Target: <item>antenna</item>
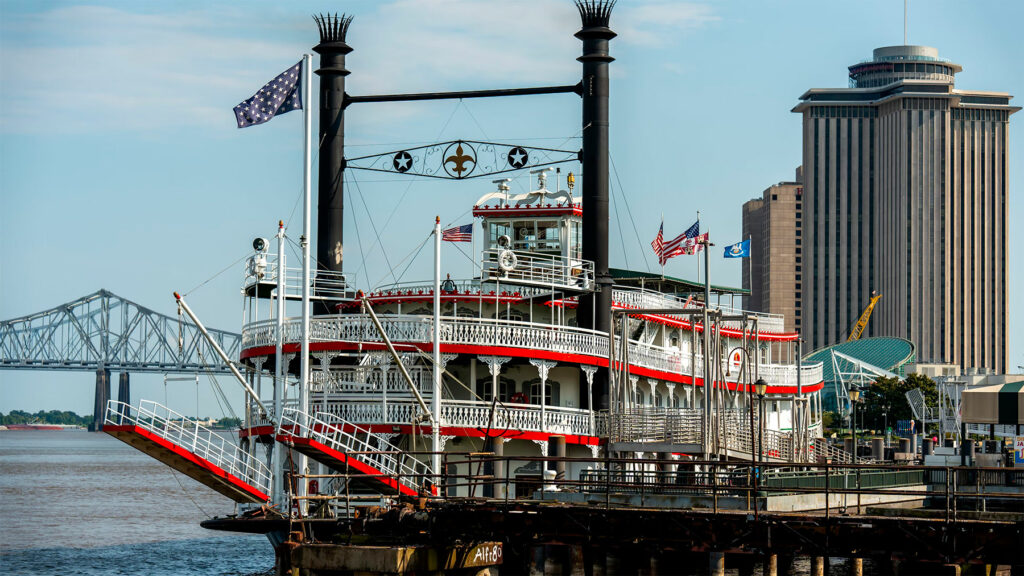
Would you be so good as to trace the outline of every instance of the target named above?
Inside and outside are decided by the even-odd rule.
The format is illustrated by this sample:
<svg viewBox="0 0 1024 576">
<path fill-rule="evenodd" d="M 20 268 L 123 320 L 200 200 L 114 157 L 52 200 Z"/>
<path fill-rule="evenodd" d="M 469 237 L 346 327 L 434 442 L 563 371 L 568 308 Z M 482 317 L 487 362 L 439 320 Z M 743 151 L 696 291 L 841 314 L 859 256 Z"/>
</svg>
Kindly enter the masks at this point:
<svg viewBox="0 0 1024 576">
<path fill-rule="evenodd" d="M 909 0 L 904 0 L 904 41 L 903 43 L 906 47 L 907 43 L 907 39 L 908 33 L 907 35 L 908 25 L 908 4 Z"/>
</svg>

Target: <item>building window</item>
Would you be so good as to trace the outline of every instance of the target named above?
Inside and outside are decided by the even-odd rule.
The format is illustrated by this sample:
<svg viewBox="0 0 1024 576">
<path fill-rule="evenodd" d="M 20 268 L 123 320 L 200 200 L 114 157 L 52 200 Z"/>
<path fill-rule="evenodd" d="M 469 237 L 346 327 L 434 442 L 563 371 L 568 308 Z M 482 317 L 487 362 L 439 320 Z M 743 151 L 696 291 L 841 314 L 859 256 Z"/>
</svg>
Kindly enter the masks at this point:
<svg viewBox="0 0 1024 576">
<path fill-rule="evenodd" d="M 799 274 L 797 274 L 795 280 L 797 281 L 801 281 L 801 275 Z"/>
<path fill-rule="evenodd" d="M 794 250 L 796 250 L 796 254 L 801 254 L 802 250 L 800 247 L 798 247 Z"/>
<path fill-rule="evenodd" d="M 797 229 L 795 232 L 796 236 L 799 237 L 801 236 L 801 230 Z"/>
<path fill-rule="evenodd" d="M 794 313 L 795 317 L 800 317 L 801 315 L 801 309 L 797 308 Z M 799 323 L 799 320 L 796 322 Z"/>
<path fill-rule="evenodd" d="M 795 214 L 796 219 L 801 219 L 802 215 L 802 213 L 798 211 Z"/>
<path fill-rule="evenodd" d="M 795 241 L 795 244 L 798 246 L 800 246 L 802 242 L 803 241 L 799 238 L 798 237 Z"/>
<path fill-rule="evenodd" d="M 799 272 L 801 271 L 801 266 L 796 266 L 796 271 Z M 798 277 L 799 279 L 799 276 Z"/>
<path fill-rule="evenodd" d="M 798 256 L 796 258 L 796 262 L 799 263 L 803 262 L 802 261 L 802 257 Z"/>
<path fill-rule="evenodd" d="M 801 210 L 802 206 L 802 204 L 801 202 L 797 202 L 795 207 L 797 211 L 798 210 Z"/>
<path fill-rule="evenodd" d="M 795 283 L 795 288 L 796 290 L 800 290 L 801 288 L 801 284 L 802 283 L 799 282 Z M 799 292 L 796 297 L 800 297 Z"/>
<path fill-rule="evenodd" d="M 795 292 L 795 297 L 797 298 L 801 298 L 801 292 L 797 291 L 799 292 Z"/>
<path fill-rule="evenodd" d="M 777 194 L 772 194 L 772 201 L 776 201 L 778 198 Z"/>
</svg>

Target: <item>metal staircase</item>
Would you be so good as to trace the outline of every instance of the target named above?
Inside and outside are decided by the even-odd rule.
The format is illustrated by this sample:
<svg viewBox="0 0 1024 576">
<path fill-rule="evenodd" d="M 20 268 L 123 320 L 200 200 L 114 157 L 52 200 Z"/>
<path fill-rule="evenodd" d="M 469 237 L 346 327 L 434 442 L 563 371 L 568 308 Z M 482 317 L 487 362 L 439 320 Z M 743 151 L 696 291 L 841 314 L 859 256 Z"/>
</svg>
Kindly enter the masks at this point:
<svg viewBox="0 0 1024 576">
<path fill-rule="evenodd" d="M 187 417 L 154 402 L 142 400 L 137 407 L 111 399 L 107 406 L 103 431 L 128 444 L 237 502 L 260 503 L 270 501 L 271 471 L 265 464 L 242 453 L 234 443 L 212 430 Z"/>
<path fill-rule="evenodd" d="M 437 495 L 437 486 L 431 486 L 428 477 L 430 470 L 426 464 L 396 448 L 384 436 L 366 431 L 333 414 L 321 412 L 306 416 L 297 408 L 284 408 L 276 440 L 292 445 L 294 449 L 338 471 L 356 474 L 349 481 L 386 494 L 398 493 L 413 496 L 428 492 Z"/>
</svg>

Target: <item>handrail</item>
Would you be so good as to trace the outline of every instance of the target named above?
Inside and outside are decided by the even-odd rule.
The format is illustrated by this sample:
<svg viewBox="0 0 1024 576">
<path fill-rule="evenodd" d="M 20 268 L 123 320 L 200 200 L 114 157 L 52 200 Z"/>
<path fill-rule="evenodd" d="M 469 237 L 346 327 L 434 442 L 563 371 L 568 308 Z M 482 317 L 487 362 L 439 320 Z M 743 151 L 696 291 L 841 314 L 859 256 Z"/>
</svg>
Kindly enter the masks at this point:
<svg viewBox="0 0 1024 576">
<path fill-rule="evenodd" d="M 282 413 L 280 433 L 313 439 L 339 452 L 353 455 L 358 452 L 357 459 L 374 467 L 385 477 L 396 476 L 399 482 L 415 489 L 419 489 L 421 480 L 429 471 L 427 465 L 414 457 L 398 458 L 399 451 L 384 436 L 366 431 L 359 432 L 363 437 L 345 431 L 345 427 L 353 425 L 341 417 L 331 413 L 317 412 L 303 419 L 301 411 L 295 408 L 285 408 Z M 302 425 L 303 420 L 309 425 Z"/>
<path fill-rule="evenodd" d="M 116 425 L 133 425 L 185 449 L 267 494 L 271 491 L 271 470 L 259 460 L 247 457 L 243 459 L 236 455 L 241 452 L 237 446 L 212 430 L 199 424 L 197 420 L 187 417 L 153 401 L 141 400 L 137 407 L 115 400 L 109 400 L 105 416 L 105 424 Z"/>
<path fill-rule="evenodd" d="M 608 336 L 601 332 L 574 327 L 485 318 L 465 318 L 445 316 L 441 318 L 441 336 L 443 344 L 459 344 L 516 348 L 531 350 L 542 349 L 592 358 L 594 363 L 607 357 Z M 310 320 L 311 342 L 374 342 L 380 341 L 367 316 L 360 314 L 317 316 Z M 629 358 L 635 366 L 676 374 L 700 374 L 703 369 L 703 358 L 695 354 L 696 363 L 692 362 L 693 356 L 675 348 L 652 345 L 630 340 Z M 379 318 L 392 341 L 404 343 L 425 343 L 431 340 L 431 319 L 427 316 L 382 314 Z M 264 320 L 248 324 L 243 329 L 242 348 L 276 345 L 276 320 Z M 772 386 L 796 387 L 796 365 L 761 364 L 758 372 Z M 803 365 L 801 377 L 805 386 L 822 382 L 822 363 Z M 290 318 L 283 321 L 284 339 L 286 343 L 298 342 L 301 325 L 300 319 Z"/>
</svg>

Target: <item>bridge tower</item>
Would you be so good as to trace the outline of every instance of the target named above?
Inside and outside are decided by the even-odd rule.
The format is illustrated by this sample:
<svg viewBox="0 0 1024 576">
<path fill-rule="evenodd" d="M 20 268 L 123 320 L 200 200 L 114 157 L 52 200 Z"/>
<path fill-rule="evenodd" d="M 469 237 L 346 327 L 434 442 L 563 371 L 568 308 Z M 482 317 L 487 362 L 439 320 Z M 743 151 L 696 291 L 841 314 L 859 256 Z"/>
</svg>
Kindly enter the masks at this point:
<svg viewBox="0 0 1024 576">
<path fill-rule="evenodd" d="M 122 370 L 119 375 L 118 400 L 121 404 L 120 409 L 123 412 L 131 402 L 130 397 L 130 376 L 128 371 Z"/>
<path fill-rule="evenodd" d="M 110 385 L 110 370 L 102 365 L 96 370 L 93 422 L 89 426 L 89 431 L 97 432 L 102 431 L 104 417 L 111 392 Z"/>
</svg>

